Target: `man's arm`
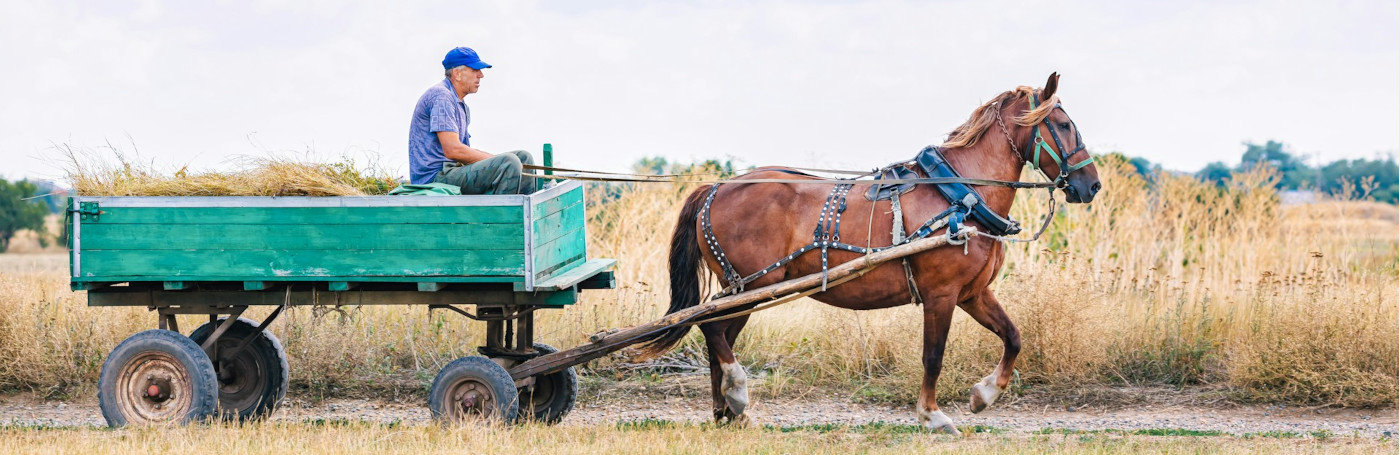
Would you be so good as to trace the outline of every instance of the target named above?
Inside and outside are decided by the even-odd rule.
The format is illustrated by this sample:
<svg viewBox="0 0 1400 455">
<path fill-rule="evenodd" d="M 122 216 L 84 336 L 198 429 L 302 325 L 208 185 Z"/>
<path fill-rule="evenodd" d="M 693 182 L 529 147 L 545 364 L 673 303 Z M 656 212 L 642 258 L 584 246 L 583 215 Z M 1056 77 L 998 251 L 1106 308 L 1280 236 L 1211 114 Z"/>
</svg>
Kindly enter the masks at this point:
<svg viewBox="0 0 1400 455">
<path fill-rule="evenodd" d="M 439 131 L 434 134 L 436 134 L 442 147 L 445 156 L 449 159 L 465 164 L 471 164 L 492 157 L 493 155 L 478 149 L 473 148 L 462 143 L 458 134 L 452 131 Z"/>
</svg>

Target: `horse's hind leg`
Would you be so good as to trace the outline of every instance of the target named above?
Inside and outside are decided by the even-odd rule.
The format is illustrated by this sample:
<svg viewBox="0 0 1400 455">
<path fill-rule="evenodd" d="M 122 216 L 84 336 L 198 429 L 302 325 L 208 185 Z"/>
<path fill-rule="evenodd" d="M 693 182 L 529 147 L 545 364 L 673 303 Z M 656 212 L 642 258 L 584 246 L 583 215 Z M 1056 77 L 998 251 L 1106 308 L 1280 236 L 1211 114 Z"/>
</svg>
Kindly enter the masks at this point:
<svg viewBox="0 0 1400 455">
<path fill-rule="evenodd" d="M 1002 308 L 990 289 L 985 289 L 981 294 L 965 302 L 960 305 L 971 317 L 1002 339 L 1004 346 L 1003 356 L 993 373 L 974 385 L 971 391 L 970 408 L 973 413 L 979 412 L 994 403 L 1009 384 L 1013 371 L 1014 363 L 1021 347 L 1020 333 Z"/>
<path fill-rule="evenodd" d="M 916 408 L 918 419 L 924 427 L 932 431 L 961 435 L 953 423 L 938 407 L 936 393 L 936 384 L 941 368 L 954 305 L 951 297 L 940 297 L 928 300 L 924 306 L 924 328 L 923 361 L 925 372 Z"/>
<path fill-rule="evenodd" d="M 748 317 L 744 316 L 730 320 L 700 325 L 701 330 L 705 337 L 710 363 L 714 416 L 717 422 L 727 419 L 734 421 L 746 420 L 744 413 L 749 401 L 747 385 L 747 376 L 742 366 L 738 364 L 731 348 Z"/>
<path fill-rule="evenodd" d="M 721 388 L 727 405 L 732 414 L 731 419 L 752 423 L 749 414 L 744 413 L 750 404 L 746 370 L 736 361 L 729 364 L 720 365 L 724 371 L 724 381 L 722 381 Z M 729 321 L 729 326 L 725 332 L 725 341 L 732 351 L 736 344 L 738 335 L 748 321 L 749 316 L 740 316 Z"/>
</svg>

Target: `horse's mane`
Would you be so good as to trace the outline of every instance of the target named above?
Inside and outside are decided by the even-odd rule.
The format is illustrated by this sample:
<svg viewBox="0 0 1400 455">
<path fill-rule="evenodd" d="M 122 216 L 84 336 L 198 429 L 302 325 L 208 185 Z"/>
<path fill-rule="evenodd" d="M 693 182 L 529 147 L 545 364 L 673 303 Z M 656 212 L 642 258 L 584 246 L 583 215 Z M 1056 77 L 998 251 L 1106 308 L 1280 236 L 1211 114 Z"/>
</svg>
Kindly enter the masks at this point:
<svg viewBox="0 0 1400 455">
<path fill-rule="evenodd" d="M 1038 90 L 1027 86 L 1020 86 L 1013 90 L 1004 92 L 991 101 L 984 104 L 977 108 L 966 122 L 950 132 L 943 146 L 947 148 L 969 147 L 973 145 L 992 127 L 996 124 L 1001 106 L 1007 105 L 1023 97 L 1028 97 Z M 1042 100 L 1041 104 L 1035 109 L 1018 116 L 1013 117 L 1013 121 L 1018 125 L 1025 126 L 1031 126 L 1044 120 L 1051 112 L 1059 101 L 1057 96 L 1053 96 L 1048 100 Z"/>
</svg>

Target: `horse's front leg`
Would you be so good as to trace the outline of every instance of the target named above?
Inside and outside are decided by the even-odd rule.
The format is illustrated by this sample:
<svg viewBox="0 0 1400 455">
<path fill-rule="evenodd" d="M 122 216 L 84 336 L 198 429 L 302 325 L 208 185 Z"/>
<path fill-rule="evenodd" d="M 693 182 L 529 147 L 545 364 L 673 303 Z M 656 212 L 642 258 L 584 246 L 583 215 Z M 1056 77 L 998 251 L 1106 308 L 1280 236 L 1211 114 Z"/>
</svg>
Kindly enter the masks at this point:
<svg viewBox="0 0 1400 455">
<path fill-rule="evenodd" d="M 960 432 L 953 424 L 952 420 L 940 410 L 937 403 L 936 388 L 937 380 L 940 373 L 954 306 L 954 295 L 937 297 L 926 301 L 924 307 L 924 328 L 923 363 L 925 372 L 916 409 L 919 421 L 928 430 L 961 436 Z"/>
<path fill-rule="evenodd" d="M 960 305 L 975 320 L 1002 339 L 1004 346 L 1003 354 L 999 363 L 991 375 L 984 378 L 972 387 L 970 401 L 970 410 L 975 413 L 983 410 L 995 402 L 1008 386 L 1014 370 L 1014 364 L 1021 347 L 1021 341 L 1019 332 L 997 300 L 990 289 L 985 289 L 979 295 Z"/>
</svg>

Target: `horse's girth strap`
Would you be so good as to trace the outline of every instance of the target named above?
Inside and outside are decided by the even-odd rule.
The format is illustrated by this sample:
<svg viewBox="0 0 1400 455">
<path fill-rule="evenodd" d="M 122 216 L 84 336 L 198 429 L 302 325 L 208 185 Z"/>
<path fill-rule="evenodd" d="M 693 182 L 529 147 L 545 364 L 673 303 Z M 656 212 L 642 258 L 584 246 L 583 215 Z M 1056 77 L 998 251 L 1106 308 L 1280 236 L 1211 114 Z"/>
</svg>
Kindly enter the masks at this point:
<svg viewBox="0 0 1400 455">
<path fill-rule="evenodd" d="M 901 193 L 896 191 L 891 195 L 892 221 L 892 238 L 891 245 L 898 245 L 904 243 L 907 239 L 904 227 L 901 201 Z M 908 287 L 911 298 L 911 303 L 918 304 L 923 303 L 920 293 L 918 292 L 917 285 L 912 272 L 912 268 L 907 257 L 900 258 L 905 272 Z M 876 203 L 872 200 L 872 207 Z"/>
</svg>

